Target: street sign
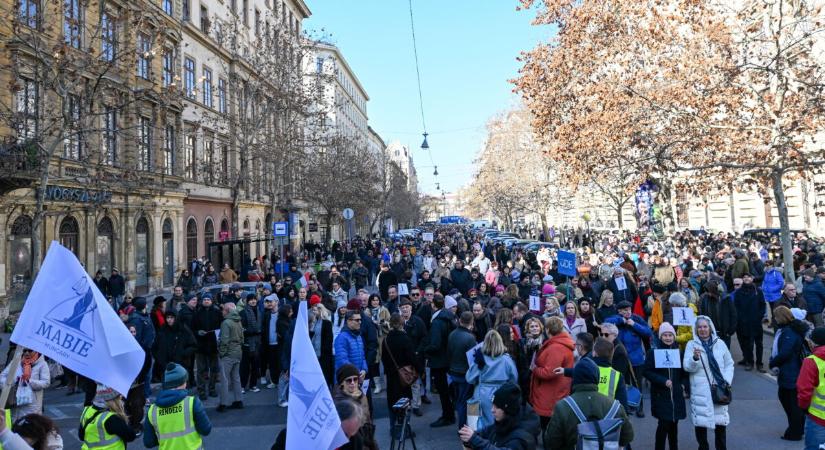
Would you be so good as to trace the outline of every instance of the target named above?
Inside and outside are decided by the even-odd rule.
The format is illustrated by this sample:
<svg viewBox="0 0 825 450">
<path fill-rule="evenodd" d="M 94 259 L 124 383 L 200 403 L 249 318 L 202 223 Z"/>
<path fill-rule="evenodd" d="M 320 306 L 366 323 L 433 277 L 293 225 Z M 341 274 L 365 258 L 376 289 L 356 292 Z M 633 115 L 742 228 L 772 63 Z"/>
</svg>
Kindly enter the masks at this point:
<svg viewBox="0 0 825 450">
<path fill-rule="evenodd" d="M 288 222 L 273 222 L 273 237 L 288 237 Z"/>
<path fill-rule="evenodd" d="M 577 272 L 576 269 L 576 257 L 575 253 L 570 252 L 566 251 L 559 251 L 557 255 L 558 259 L 558 272 L 563 275 L 570 276 L 575 276 Z"/>
<path fill-rule="evenodd" d="M 345 220 L 351 220 L 354 216 L 354 211 L 350 208 L 345 208 L 343 211 L 342 215 Z"/>
</svg>

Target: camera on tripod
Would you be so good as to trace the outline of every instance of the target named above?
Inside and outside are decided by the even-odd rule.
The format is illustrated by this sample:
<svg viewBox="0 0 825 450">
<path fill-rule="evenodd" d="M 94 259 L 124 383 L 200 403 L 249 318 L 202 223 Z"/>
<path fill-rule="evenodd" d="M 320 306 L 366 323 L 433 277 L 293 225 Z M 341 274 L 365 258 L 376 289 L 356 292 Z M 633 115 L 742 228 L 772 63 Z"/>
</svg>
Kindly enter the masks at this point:
<svg viewBox="0 0 825 450">
<path fill-rule="evenodd" d="M 411 408 L 411 402 L 409 398 L 400 398 L 392 407 L 393 412 L 397 414 L 403 414 Z"/>
</svg>

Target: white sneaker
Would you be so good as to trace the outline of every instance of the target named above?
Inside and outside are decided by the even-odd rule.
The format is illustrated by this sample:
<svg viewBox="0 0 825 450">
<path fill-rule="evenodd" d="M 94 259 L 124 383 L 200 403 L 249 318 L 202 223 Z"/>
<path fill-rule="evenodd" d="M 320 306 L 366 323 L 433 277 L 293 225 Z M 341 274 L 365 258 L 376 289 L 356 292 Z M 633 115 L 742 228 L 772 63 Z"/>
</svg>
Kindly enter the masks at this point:
<svg viewBox="0 0 825 450">
<path fill-rule="evenodd" d="M 266 385 L 267 390 L 268 389 L 272 389 L 277 387 L 277 384 L 273 383 L 270 383 Z"/>
<path fill-rule="evenodd" d="M 373 394 L 376 395 L 381 393 L 381 387 L 376 385 L 373 391 Z"/>
<path fill-rule="evenodd" d="M 242 394 L 245 394 L 246 392 L 246 390 L 242 389 Z"/>
<path fill-rule="evenodd" d="M 256 393 L 260 392 L 260 390 L 257 386 L 252 388 L 251 387 L 250 392 Z"/>
<path fill-rule="evenodd" d="M 286 401 L 279 403 L 279 407 L 285 408 L 288 407 L 288 402 Z"/>
</svg>

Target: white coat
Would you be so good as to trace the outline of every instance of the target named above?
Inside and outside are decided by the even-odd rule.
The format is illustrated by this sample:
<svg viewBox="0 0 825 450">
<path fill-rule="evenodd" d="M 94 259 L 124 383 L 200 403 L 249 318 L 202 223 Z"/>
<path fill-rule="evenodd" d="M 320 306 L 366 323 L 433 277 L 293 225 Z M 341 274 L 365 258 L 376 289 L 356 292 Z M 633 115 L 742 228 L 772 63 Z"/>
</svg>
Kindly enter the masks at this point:
<svg viewBox="0 0 825 450">
<path fill-rule="evenodd" d="M 43 407 L 42 408 L 44 391 L 50 384 L 51 380 L 49 368 L 45 356 L 41 355 L 32 367 L 32 371 L 29 383 L 34 395 L 34 401 L 27 405 L 12 408 L 12 420 L 14 421 L 26 415 L 34 413 L 42 415 Z M 0 384 L 5 384 L 8 375 L 9 365 L 0 374 Z M 22 365 L 18 369 L 18 373 L 22 373 Z"/>
<path fill-rule="evenodd" d="M 564 322 L 564 327 L 567 332 L 573 339 L 575 342 L 576 337 L 579 333 L 583 333 L 587 332 L 587 327 L 586 323 L 584 319 L 579 317 L 573 322 L 572 326 L 568 326 L 567 322 L 566 317 L 561 317 Z"/>
<path fill-rule="evenodd" d="M 683 368 L 689 375 L 691 389 L 690 402 L 690 416 L 694 426 L 713 429 L 717 426 L 728 426 L 730 422 L 727 405 L 715 405 L 712 400 L 709 380 L 705 372 L 705 367 L 709 376 L 713 378 L 704 348 L 696 332 L 694 322 L 693 331 L 694 339 L 688 342 L 684 353 Z M 721 372 L 722 376 L 728 383 L 732 384 L 734 373 L 734 361 L 724 342 L 717 338 L 715 327 L 711 320 L 706 316 L 698 316 L 697 321 L 702 318 L 708 320 L 711 328 L 712 352 Z M 702 352 L 699 360 L 693 360 L 693 352 L 697 348 Z"/>
</svg>

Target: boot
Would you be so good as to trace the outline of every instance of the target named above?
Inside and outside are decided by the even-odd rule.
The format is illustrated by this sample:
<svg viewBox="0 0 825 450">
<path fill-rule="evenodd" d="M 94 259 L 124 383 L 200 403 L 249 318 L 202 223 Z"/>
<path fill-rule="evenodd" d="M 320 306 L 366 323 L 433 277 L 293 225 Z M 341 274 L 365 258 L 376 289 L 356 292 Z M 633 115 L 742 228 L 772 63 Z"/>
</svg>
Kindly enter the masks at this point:
<svg viewBox="0 0 825 450">
<path fill-rule="evenodd" d="M 382 378 L 379 376 L 373 378 L 374 387 L 373 394 L 374 395 L 380 394 L 382 391 Z"/>
</svg>

